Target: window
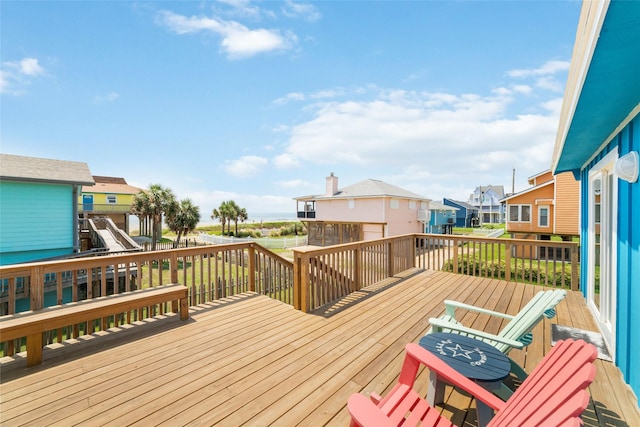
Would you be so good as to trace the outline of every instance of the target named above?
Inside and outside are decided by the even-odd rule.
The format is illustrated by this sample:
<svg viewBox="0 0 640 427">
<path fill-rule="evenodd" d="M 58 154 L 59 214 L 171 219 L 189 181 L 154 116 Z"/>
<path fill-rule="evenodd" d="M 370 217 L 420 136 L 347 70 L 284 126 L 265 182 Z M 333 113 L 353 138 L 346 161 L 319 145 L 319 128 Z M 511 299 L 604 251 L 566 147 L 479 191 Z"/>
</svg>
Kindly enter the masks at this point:
<svg viewBox="0 0 640 427">
<path fill-rule="evenodd" d="M 509 222 L 531 222 L 531 205 L 509 205 L 508 216 L 509 214 Z"/>
<path fill-rule="evenodd" d="M 354 209 L 355 207 L 355 199 L 349 199 L 348 202 L 348 208 L 350 209 Z"/>
<path fill-rule="evenodd" d="M 116 204 L 117 202 L 117 200 L 116 195 L 108 195 L 107 194 L 106 199 L 107 204 Z"/>
<path fill-rule="evenodd" d="M 539 206 L 538 209 L 538 226 L 541 227 L 549 227 L 549 207 L 547 206 Z"/>
<path fill-rule="evenodd" d="M 391 199 L 390 202 L 390 208 L 393 209 L 399 209 L 399 200 L 395 199 Z"/>
<path fill-rule="evenodd" d="M 416 209 L 416 201 L 412 200 L 410 200 L 409 203 L 409 209 L 414 210 Z"/>
<path fill-rule="evenodd" d="M 519 220 L 519 205 L 509 205 L 509 221 L 512 222 L 518 222 Z"/>
</svg>

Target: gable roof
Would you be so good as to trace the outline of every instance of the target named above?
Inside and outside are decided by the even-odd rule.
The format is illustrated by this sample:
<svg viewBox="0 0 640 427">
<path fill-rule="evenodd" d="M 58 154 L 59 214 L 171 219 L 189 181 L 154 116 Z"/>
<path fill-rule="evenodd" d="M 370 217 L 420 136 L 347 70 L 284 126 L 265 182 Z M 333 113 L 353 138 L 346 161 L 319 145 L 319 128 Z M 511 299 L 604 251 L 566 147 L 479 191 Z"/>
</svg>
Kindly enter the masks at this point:
<svg viewBox="0 0 640 427">
<path fill-rule="evenodd" d="M 39 182 L 88 185 L 93 185 L 94 181 L 87 164 L 82 162 L 38 158 L 4 154 L 0 154 L 0 180 Z"/>
<path fill-rule="evenodd" d="M 446 205 L 440 202 L 434 201 L 430 201 L 429 204 L 429 209 L 434 210 L 443 210 L 454 211 L 459 210 L 458 208 L 451 206 Z"/>
<path fill-rule="evenodd" d="M 485 186 L 482 186 L 478 187 L 474 190 L 474 194 L 482 189 L 483 192 L 493 191 L 496 195 L 500 197 L 504 197 L 505 195 L 504 186 L 502 185 L 489 185 Z"/>
<path fill-rule="evenodd" d="M 478 210 L 478 206 L 474 206 L 468 203 L 461 201 L 451 199 L 447 198 L 444 198 L 443 201 L 448 201 L 452 203 L 456 204 L 463 208 L 470 210 Z"/>
<path fill-rule="evenodd" d="M 83 189 L 84 191 L 92 193 L 106 193 L 129 194 L 138 194 L 142 189 L 129 185 L 124 178 L 116 177 L 93 176 L 95 181 L 95 185 L 87 189 Z"/>
<path fill-rule="evenodd" d="M 552 160 L 552 169 L 555 173 L 571 171 L 575 174 L 585 166 L 600 149 L 605 144 L 613 138 L 621 128 L 640 112 L 640 79 L 638 73 L 640 64 L 640 1 L 603 1 L 599 2 L 583 1 L 575 44 L 564 97 Z"/>
<path fill-rule="evenodd" d="M 505 202 L 536 190 L 546 187 L 550 185 L 555 184 L 555 180 L 550 180 L 552 181 L 546 181 L 543 183 L 532 187 L 517 193 L 512 194 L 500 200 L 500 202 Z"/>
<path fill-rule="evenodd" d="M 369 179 L 351 185 L 338 190 L 334 195 L 325 195 L 308 196 L 297 198 L 299 200 L 316 200 L 342 198 L 359 198 L 388 197 L 417 200 L 431 200 L 425 197 L 379 180 Z"/>
</svg>

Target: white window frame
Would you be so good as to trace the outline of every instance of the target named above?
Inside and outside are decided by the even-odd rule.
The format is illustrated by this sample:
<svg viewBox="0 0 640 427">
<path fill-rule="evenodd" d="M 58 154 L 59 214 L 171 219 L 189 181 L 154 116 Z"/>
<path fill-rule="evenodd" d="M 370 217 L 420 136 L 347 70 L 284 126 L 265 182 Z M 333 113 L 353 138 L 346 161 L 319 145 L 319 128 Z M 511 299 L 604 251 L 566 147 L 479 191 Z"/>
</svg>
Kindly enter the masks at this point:
<svg viewBox="0 0 640 427">
<path fill-rule="evenodd" d="M 508 222 L 513 223 L 531 223 L 531 209 L 532 205 L 530 204 L 511 204 L 513 205 L 508 205 L 508 212 L 507 214 Z M 525 221 L 521 218 L 523 218 L 522 210 L 523 211 L 522 207 L 528 207 L 529 209 L 529 219 Z M 511 217 L 511 208 L 517 208 L 517 220 L 512 220 Z"/>
<path fill-rule="evenodd" d="M 400 207 L 400 201 L 397 199 L 391 199 L 390 202 L 390 209 L 399 209 Z"/>
<path fill-rule="evenodd" d="M 549 228 L 550 226 L 550 206 L 548 205 L 542 205 L 538 206 L 538 227 L 543 228 Z M 546 209 L 547 212 L 546 217 L 546 224 L 542 224 L 541 220 L 543 216 L 542 215 L 542 209 Z"/>
<path fill-rule="evenodd" d="M 356 205 L 355 199 L 348 199 L 348 208 L 351 209 L 355 209 L 355 203 Z"/>
<path fill-rule="evenodd" d="M 106 195 L 106 204 L 117 204 L 117 196 L 115 195 Z"/>
</svg>

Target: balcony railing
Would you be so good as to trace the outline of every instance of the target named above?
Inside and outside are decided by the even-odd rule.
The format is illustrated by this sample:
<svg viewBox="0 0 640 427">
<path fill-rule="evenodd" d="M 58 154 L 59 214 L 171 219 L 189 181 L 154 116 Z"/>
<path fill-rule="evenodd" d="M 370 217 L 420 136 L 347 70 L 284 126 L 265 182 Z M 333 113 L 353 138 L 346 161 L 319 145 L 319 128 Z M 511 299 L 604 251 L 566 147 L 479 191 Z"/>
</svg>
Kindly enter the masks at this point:
<svg viewBox="0 0 640 427">
<path fill-rule="evenodd" d="M 577 243 L 445 235 L 412 234 L 371 241 L 360 242 L 317 249 L 294 249 L 294 282 L 300 298 L 295 301 L 301 305 L 295 307 L 305 311 L 311 311 L 336 301 L 367 286 L 380 282 L 411 268 L 442 270 L 474 276 L 499 278 L 503 280 L 530 283 L 546 286 L 578 290 L 578 247 Z"/>
<path fill-rule="evenodd" d="M 315 219 L 316 217 L 316 212 L 314 211 L 298 211 L 297 214 L 297 218 L 304 219 Z"/>
<path fill-rule="evenodd" d="M 353 293 L 375 284 L 383 284 L 397 279 L 401 273 L 417 269 L 443 270 L 468 275 L 531 283 L 551 287 L 578 290 L 578 247 L 576 243 L 428 234 L 410 234 L 371 241 L 365 241 L 328 247 L 294 249 L 293 263 L 255 243 L 240 243 L 78 259 L 31 263 L 0 267 L 0 315 L 13 314 L 18 310 L 39 310 L 45 306 L 45 300 L 59 304 L 172 283 L 179 283 L 189 287 L 189 305 L 195 306 L 246 292 L 254 292 L 272 297 L 307 312 L 332 304 Z M 49 333 L 52 341 L 79 336 L 78 324 Z M 137 320 L 146 313 L 137 312 L 113 315 L 107 327 Z M 166 306 L 157 306 L 146 312 L 147 316 L 171 310 Z M 104 327 L 98 321 L 88 333 Z"/>
<path fill-rule="evenodd" d="M 81 214 L 82 212 L 99 213 L 126 213 L 130 212 L 131 207 L 130 205 L 108 204 L 99 204 L 91 203 L 93 204 L 88 204 L 78 203 L 78 210 Z"/>
</svg>

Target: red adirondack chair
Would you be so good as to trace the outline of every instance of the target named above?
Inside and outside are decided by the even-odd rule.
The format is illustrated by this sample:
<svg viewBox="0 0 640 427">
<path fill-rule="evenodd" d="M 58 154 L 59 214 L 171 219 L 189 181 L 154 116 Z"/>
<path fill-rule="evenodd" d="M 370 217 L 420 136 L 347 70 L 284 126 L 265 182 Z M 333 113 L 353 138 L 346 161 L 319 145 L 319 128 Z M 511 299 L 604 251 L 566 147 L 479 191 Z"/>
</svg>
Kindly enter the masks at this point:
<svg viewBox="0 0 640 427">
<path fill-rule="evenodd" d="M 589 395 L 586 389 L 595 377 L 596 369 L 593 363 L 597 356 L 596 347 L 581 340 L 567 340 L 558 342 L 509 399 L 505 402 L 456 371 L 436 356 L 415 343 L 406 345 L 406 354 L 399 381 L 385 398 L 372 394 L 370 399 L 359 393 L 353 394 L 348 401 L 348 408 L 352 418 L 351 426 L 374 427 L 411 426 L 452 426 L 451 422 L 440 415 L 438 410 L 431 407 L 413 388 L 420 364 L 425 365 L 449 383 L 464 390 L 497 412 L 487 426 L 578 426 L 582 424 L 580 416 L 589 402 Z"/>
</svg>

